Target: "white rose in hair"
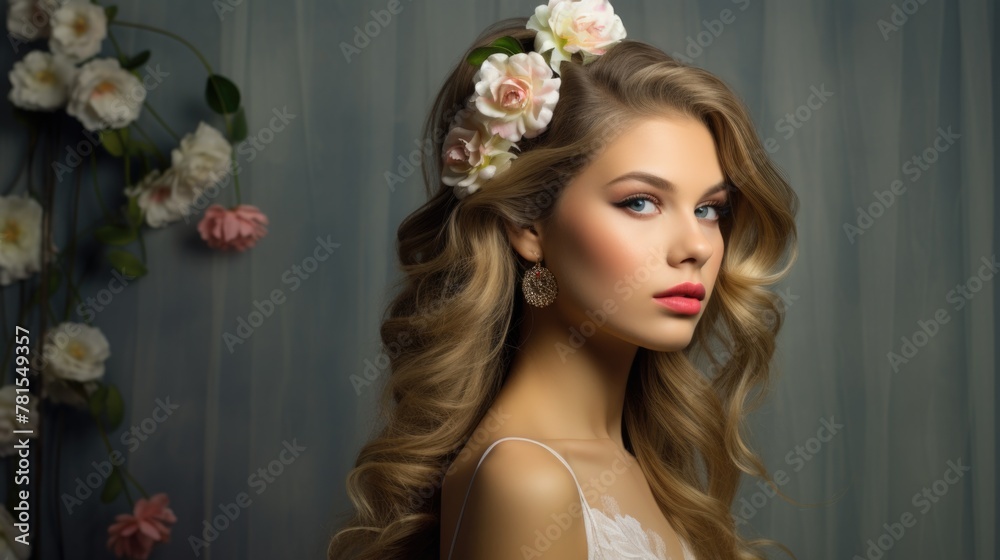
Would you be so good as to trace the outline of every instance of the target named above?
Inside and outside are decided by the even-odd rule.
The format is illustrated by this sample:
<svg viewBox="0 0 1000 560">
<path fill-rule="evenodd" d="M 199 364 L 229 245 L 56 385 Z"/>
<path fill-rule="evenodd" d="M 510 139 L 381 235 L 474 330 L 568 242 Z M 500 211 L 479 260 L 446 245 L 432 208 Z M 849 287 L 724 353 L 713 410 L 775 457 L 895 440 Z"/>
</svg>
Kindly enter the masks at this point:
<svg viewBox="0 0 1000 560">
<path fill-rule="evenodd" d="M 513 143 L 489 131 L 481 114 L 471 107 L 466 107 L 456 115 L 456 123 L 450 130 L 443 143 L 443 166 L 442 183 L 455 188 L 455 195 L 461 198 L 478 190 L 482 183 L 509 167 L 510 161 L 516 157 L 510 150 Z"/>
<path fill-rule="evenodd" d="M 50 49 L 55 53 L 62 54 L 74 62 L 79 62 L 94 56 L 100 52 L 102 43 L 107 35 L 107 18 L 103 7 L 83 0 L 72 0 L 59 8 L 52 14 L 51 23 L 51 35 L 49 43 Z"/>
<path fill-rule="evenodd" d="M 539 5 L 525 27 L 536 31 L 535 44 L 535 51 L 542 53 L 551 50 L 550 65 L 558 73 L 560 62 L 570 60 L 573 54 L 578 52 L 582 53 L 584 65 L 589 63 L 596 57 L 604 54 L 608 48 L 626 38 L 626 32 L 620 17 L 614 14 L 613 6 L 606 0 L 550 0 L 548 5 Z"/>
<path fill-rule="evenodd" d="M 80 121 L 88 131 L 95 131 L 107 128 L 123 128 L 137 119 L 146 96 L 146 91 L 139 79 L 131 73 L 121 68 L 117 58 L 95 59 L 80 67 L 73 84 L 66 112 Z"/>
<path fill-rule="evenodd" d="M 221 132 L 204 122 L 200 122 L 195 132 L 187 134 L 180 142 L 179 147 L 174 149 L 171 154 L 173 167 L 182 178 L 192 184 L 196 190 L 202 190 L 223 179 L 230 170 L 231 166 L 232 146 Z"/>
<path fill-rule="evenodd" d="M 62 379 L 84 382 L 97 380 L 104 375 L 104 363 L 110 355 L 108 340 L 99 329 L 82 323 L 64 322 L 46 333 L 42 351 L 47 371 Z"/>
<path fill-rule="evenodd" d="M 7 28 L 10 35 L 16 38 L 29 41 L 49 37 L 51 32 L 50 20 L 53 13 L 59 7 L 60 2 L 56 0 L 9 0 L 9 6 L 7 14 Z"/>
<path fill-rule="evenodd" d="M 50 111 L 61 107 L 66 104 L 70 85 L 73 80 L 76 71 L 72 63 L 64 57 L 39 50 L 29 52 L 21 61 L 16 62 L 8 75 L 12 86 L 7 98 L 16 106 L 25 109 Z"/>
<path fill-rule="evenodd" d="M 474 78 L 477 97 L 475 103 L 479 112 L 492 119 L 489 124 L 490 131 L 512 142 L 517 142 L 521 137 L 532 138 L 543 132 L 550 121 L 559 96 L 560 79 L 552 77 L 552 71 L 541 55 L 536 52 L 509 55 L 499 53 L 493 54 L 486 59 Z"/>
</svg>

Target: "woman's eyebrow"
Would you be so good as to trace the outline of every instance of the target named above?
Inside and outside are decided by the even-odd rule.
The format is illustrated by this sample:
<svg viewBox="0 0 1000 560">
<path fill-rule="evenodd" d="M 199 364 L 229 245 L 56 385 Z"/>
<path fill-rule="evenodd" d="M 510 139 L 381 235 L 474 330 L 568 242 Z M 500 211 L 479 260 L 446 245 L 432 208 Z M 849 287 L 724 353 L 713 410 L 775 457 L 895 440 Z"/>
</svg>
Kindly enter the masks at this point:
<svg viewBox="0 0 1000 560">
<path fill-rule="evenodd" d="M 608 182 L 604 187 L 606 188 L 616 183 L 627 180 L 635 180 L 646 183 L 671 194 L 677 191 L 674 184 L 666 179 L 650 173 L 639 171 L 633 171 L 624 174 Z M 724 179 L 723 181 L 709 187 L 705 191 L 702 196 L 708 196 L 727 189 L 728 184 Z"/>
</svg>

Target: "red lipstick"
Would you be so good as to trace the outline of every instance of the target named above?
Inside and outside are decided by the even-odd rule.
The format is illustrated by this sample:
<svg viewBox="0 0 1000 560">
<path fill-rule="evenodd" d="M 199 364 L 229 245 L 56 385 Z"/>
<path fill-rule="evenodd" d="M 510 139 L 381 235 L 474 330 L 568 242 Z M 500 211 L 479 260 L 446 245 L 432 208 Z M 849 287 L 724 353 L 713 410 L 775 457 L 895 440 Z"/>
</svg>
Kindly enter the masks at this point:
<svg viewBox="0 0 1000 560">
<path fill-rule="evenodd" d="M 658 293 L 653 296 L 654 300 L 658 303 L 678 313 L 689 315 L 694 315 L 700 312 L 701 308 L 701 301 L 705 296 L 705 289 L 701 284 L 686 282 L 665 291 Z"/>
</svg>

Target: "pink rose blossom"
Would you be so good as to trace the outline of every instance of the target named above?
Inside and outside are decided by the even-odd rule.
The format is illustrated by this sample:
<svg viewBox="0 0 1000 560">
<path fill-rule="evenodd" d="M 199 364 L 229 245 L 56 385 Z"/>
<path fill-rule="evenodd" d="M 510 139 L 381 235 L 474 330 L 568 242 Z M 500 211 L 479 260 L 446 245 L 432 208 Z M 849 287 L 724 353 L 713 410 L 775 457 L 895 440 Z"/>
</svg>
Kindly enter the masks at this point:
<svg viewBox="0 0 1000 560">
<path fill-rule="evenodd" d="M 532 138 L 544 131 L 549 123 L 559 96 L 560 78 L 553 78 L 553 73 L 543 57 L 535 51 L 509 56 L 498 52 L 487 58 L 474 78 L 476 94 L 475 104 L 479 112 L 491 119 L 489 125 L 490 132 L 512 142 L 517 142 L 523 137 Z"/>
<path fill-rule="evenodd" d="M 542 53 L 552 50 L 549 63 L 557 73 L 561 62 L 571 60 L 573 54 L 578 52 L 582 54 L 584 65 L 592 62 L 597 56 L 605 54 L 610 47 L 625 39 L 627 35 L 620 17 L 614 14 L 613 6 L 606 0 L 550 0 L 548 4 L 538 6 L 525 27 L 536 31 L 535 42 L 535 51 Z"/>
<path fill-rule="evenodd" d="M 231 209 L 227 209 L 218 204 L 213 204 L 206 211 L 204 216 L 198 225 L 198 229 L 202 238 L 213 249 L 244 251 L 254 246 L 258 240 L 267 233 L 265 226 L 269 223 L 267 218 L 257 207 L 250 205 L 239 205 Z"/>
<path fill-rule="evenodd" d="M 460 198 L 477 191 L 483 183 L 510 166 L 510 161 L 517 156 L 509 151 L 515 144 L 497 135 L 490 133 L 484 116 L 468 105 L 456 115 L 455 120 L 443 143 L 442 158 L 443 170 L 442 183 L 453 187 L 455 194 Z"/>
<path fill-rule="evenodd" d="M 116 522 L 108 528 L 109 537 L 106 545 L 119 559 L 123 556 L 135 560 L 147 560 L 154 544 L 158 542 L 165 543 L 169 542 L 171 529 L 169 525 L 176 522 L 177 518 L 168 506 L 169 500 L 165 493 L 159 493 L 148 499 L 140 499 L 135 503 L 133 514 L 120 514 L 116 516 Z"/>
</svg>

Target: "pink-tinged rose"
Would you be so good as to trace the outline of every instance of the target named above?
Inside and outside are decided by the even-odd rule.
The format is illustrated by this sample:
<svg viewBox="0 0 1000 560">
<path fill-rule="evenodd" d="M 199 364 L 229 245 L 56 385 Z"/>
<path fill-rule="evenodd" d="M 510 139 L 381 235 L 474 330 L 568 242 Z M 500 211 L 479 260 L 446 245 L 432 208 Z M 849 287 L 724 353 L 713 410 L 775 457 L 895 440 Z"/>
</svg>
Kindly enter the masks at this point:
<svg viewBox="0 0 1000 560">
<path fill-rule="evenodd" d="M 215 249 L 244 251 L 254 246 L 258 240 L 267 233 L 268 218 L 257 207 L 250 205 L 239 205 L 231 209 L 227 209 L 219 204 L 213 204 L 206 211 L 204 216 L 198 225 L 199 233 L 208 246 Z"/>
<path fill-rule="evenodd" d="M 457 197 L 461 198 L 476 191 L 486 181 L 509 167 L 510 161 L 516 157 L 510 150 L 513 143 L 489 131 L 484 116 L 472 107 L 467 107 L 459 112 L 443 143 L 442 160 L 443 167 L 442 182 L 454 188 Z"/>
<path fill-rule="evenodd" d="M 536 52 L 512 54 L 495 53 L 486 59 L 474 78 L 476 94 L 475 104 L 480 113 L 490 118 L 488 130 L 511 142 L 518 142 L 521 137 L 532 138 L 544 131 L 551 119 L 554 108 L 559 98 L 560 78 L 553 78 L 552 71 L 541 55 Z"/>
<path fill-rule="evenodd" d="M 148 92 L 138 77 L 121 67 L 117 58 L 98 58 L 83 64 L 76 73 L 72 84 L 66 110 L 68 114 L 76 118 L 91 132 L 110 128 L 123 128 L 138 119 Z"/>
<path fill-rule="evenodd" d="M 558 74 L 560 62 L 570 60 L 573 53 L 581 52 L 584 64 L 590 63 L 597 56 L 605 54 L 608 48 L 626 38 L 626 33 L 620 17 L 614 14 L 613 6 L 606 0 L 550 0 L 548 4 L 536 7 L 535 13 L 529 18 L 526 27 L 536 31 L 535 42 L 535 51 L 542 53 L 552 50 L 549 63 Z"/>
<path fill-rule="evenodd" d="M 124 557 L 135 560 L 147 560 L 155 543 L 169 543 L 172 524 L 178 520 L 169 506 L 169 499 L 165 493 L 159 493 L 148 499 L 143 498 L 136 501 L 132 514 L 120 514 L 116 516 L 115 521 L 108 529 L 109 537 L 106 546 L 119 558 Z"/>
</svg>

